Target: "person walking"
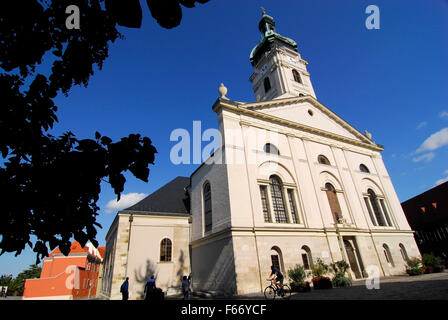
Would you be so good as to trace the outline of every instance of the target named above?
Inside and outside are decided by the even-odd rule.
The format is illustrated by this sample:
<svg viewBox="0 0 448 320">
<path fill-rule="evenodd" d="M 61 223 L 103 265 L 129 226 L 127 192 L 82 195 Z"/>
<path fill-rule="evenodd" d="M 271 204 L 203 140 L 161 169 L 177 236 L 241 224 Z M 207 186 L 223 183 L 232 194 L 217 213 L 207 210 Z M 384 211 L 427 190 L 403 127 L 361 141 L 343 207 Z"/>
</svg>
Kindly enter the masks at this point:
<svg viewBox="0 0 448 320">
<path fill-rule="evenodd" d="M 151 300 L 153 297 L 157 288 L 156 287 L 155 279 L 153 274 L 150 279 L 147 282 L 145 286 L 144 292 L 145 294 L 145 300 Z"/>
<path fill-rule="evenodd" d="M 187 276 L 183 276 L 181 283 L 182 285 L 183 300 L 190 300 L 190 285 L 191 275 Z"/>
<path fill-rule="evenodd" d="M 120 288 L 120 292 L 122 293 L 122 300 L 128 300 L 129 296 L 129 277 L 126 277 L 126 279 L 123 283 Z"/>
</svg>

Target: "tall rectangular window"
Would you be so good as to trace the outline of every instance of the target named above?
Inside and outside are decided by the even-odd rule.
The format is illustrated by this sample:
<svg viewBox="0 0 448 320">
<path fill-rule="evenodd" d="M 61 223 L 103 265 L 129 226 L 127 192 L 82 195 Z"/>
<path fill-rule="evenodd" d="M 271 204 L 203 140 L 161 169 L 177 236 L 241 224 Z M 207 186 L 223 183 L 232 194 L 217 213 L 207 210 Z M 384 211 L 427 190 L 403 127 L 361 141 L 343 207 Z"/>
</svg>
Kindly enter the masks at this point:
<svg viewBox="0 0 448 320">
<path fill-rule="evenodd" d="M 166 238 L 165 238 L 161 241 L 160 248 L 160 261 L 163 262 L 169 262 L 171 261 L 172 251 L 172 243 L 170 239 Z"/>
<path fill-rule="evenodd" d="M 203 197 L 204 213 L 204 217 L 205 231 L 207 232 L 212 230 L 212 213 L 211 192 L 211 188 L 209 183 L 204 184 L 203 193 Z"/>
<path fill-rule="evenodd" d="M 287 190 L 289 202 L 291 212 L 292 220 L 293 223 L 299 223 L 298 214 L 295 202 L 294 195 L 294 191 L 293 189 L 289 189 Z"/>
<path fill-rule="evenodd" d="M 272 265 L 273 266 L 279 270 L 280 270 L 280 266 L 279 257 L 278 255 L 271 255 L 271 259 Z"/>
<path fill-rule="evenodd" d="M 374 226 L 377 226 L 377 223 L 374 217 L 371 206 L 370 207 L 369 199 L 368 197 L 364 197 L 364 199 L 366 206 L 367 207 L 370 218 Z"/>
<path fill-rule="evenodd" d="M 267 192 L 267 187 L 265 186 L 260 186 L 260 192 L 262 204 L 264 219 L 265 222 L 271 222 L 271 219 L 269 207 Z"/>
<path fill-rule="evenodd" d="M 379 207 L 378 199 L 376 198 L 371 198 L 370 201 L 374 212 L 379 225 L 380 226 L 386 226 L 386 223 L 380 210 Z"/>
<path fill-rule="evenodd" d="M 383 213 L 386 218 L 387 222 L 389 226 L 392 226 L 391 220 L 390 220 L 388 211 L 387 210 L 384 200 L 385 199 L 380 199 L 380 203 L 383 210 Z"/>
<path fill-rule="evenodd" d="M 306 253 L 302 253 L 302 256 L 303 266 L 305 270 L 309 270 L 310 268 L 309 262 L 308 259 L 308 255 Z"/>
<path fill-rule="evenodd" d="M 270 184 L 272 204 L 274 212 L 276 222 L 279 223 L 289 223 L 284 202 L 282 186 L 280 180 L 276 177 L 271 177 L 271 184 Z"/>
</svg>

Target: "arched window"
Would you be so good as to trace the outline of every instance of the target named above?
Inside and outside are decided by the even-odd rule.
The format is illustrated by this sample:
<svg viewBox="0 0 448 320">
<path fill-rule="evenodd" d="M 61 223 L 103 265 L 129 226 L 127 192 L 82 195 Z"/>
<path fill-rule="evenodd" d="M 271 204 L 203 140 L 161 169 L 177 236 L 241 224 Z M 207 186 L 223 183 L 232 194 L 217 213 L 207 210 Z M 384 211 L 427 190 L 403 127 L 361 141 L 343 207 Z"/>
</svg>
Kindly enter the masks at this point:
<svg viewBox="0 0 448 320">
<path fill-rule="evenodd" d="M 300 211 L 300 207 L 296 193 L 297 192 L 295 187 L 283 185 L 282 180 L 276 175 L 270 175 L 268 184 L 265 180 L 259 184 L 259 188 L 261 200 L 261 206 L 263 213 L 264 222 L 271 223 L 288 223 L 301 224 Z"/>
<path fill-rule="evenodd" d="M 270 82 L 269 77 L 266 77 L 264 80 L 264 88 L 266 94 L 271 88 L 271 86 Z"/>
<path fill-rule="evenodd" d="M 172 243 L 170 239 L 166 238 L 165 238 L 161 241 L 160 248 L 160 261 L 163 262 L 167 262 L 171 261 L 172 249 Z"/>
<path fill-rule="evenodd" d="M 211 194 L 211 190 L 210 183 L 206 182 L 203 188 L 203 196 L 204 216 L 205 232 L 211 231 L 212 229 L 212 211 Z"/>
<path fill-rule="evenodd" d="M 280 155 L 278 148 L 274 145 L 270 143 L 266 143 L 264 147 L 264 151 L 267 153 L 273 154 Z"/>
<path fill-rule="evenodd" d="M 402 257 L 405 262 L 407 262 L 409 259 L 407 252 L 403 244 L 400 243 L 399 246 Z"/>
<path fill-rule="evenodd" d="M 277 247 L 275 246 L 271 248 L 271 265 L 273 266 L 282 272 L 284 271 L 283 264 L 282 255 L 281 250 Z"/>
<path fill-rule="evenodd" d="M 361 172 L 370 173 L 369 169 L 364 164 L 360 164 L 359 168 Z"/>
<path fill-rule="evenodd" d="M 275 219 L 277 223 L 289 223 L 288 218 L 284 201 L 283 187 L 281 179 L 274 175 L 270 177 L 270 187 L 272 203 L 273 210 Z"/>
<path fill-rule="evenodd" d="M 260 185 L 260 192 L 262 204 L 264 219 L 265 222 L 271 222 L 271 216 L 269 203 L 267 191 L 267 186 L 265 185 Z"/>
<path fill-rule="evenodd" d="M 331 165 L 329 160 L 328 159 L 328 158 L 323 155 L 319 155 L 318 157 L 318 161 L 320 164 Z"/>
<path fill-rule="evenodd" d="M 388 248 L 387 244 L 383 244 L 383 252 L 385 256 L 387 262 L 393 267 L 394 267 L 394 263 L 389 247 Z"/>
<path fill-rule="evenodd" d="M 294 69 L 293 68 L 292 73 L 294 78 L 294 82 L 295 81 L 299 83 L 302 83 L 302 80 L 298 71 Z"/>
<path fill-rule="evenodd" d="M 304 269 L 307 270 L 308 270 L 312 269 L 313 265 L 313 261 L 311 253 L 311 251 L 308 246 L 304 245 L 306 246 L 302 246 L 301 251 L 301 255 Z"/>
<path fill-rule="evenodd" d="M 325 184 L 326 193 L 329 203 L 330 207 L 334 220 L 335 223 L 339 223 L 339 221 L 342 217 L 342 215 L 340 205 L 338 200 L 336 191 L 333 185 L 329 183 Z"/>
<path fill-rule="evenodd" d="M 367 189 L 368 197 L 365 197 L 365 202 L 369 212 L 369 214 L 373 224 L 376 226 L 392 226 L 386 206 L 384 199 L 378 198 L 376 194 L 372 189 Z"/>
</svg>

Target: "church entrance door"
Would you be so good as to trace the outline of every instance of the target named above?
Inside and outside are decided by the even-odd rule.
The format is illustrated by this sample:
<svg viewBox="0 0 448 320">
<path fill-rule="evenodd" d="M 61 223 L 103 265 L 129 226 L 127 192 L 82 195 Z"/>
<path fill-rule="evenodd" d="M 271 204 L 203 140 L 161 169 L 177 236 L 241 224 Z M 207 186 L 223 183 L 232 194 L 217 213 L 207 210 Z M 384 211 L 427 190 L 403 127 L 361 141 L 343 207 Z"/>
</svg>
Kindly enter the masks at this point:
<svg viewBox="0 0 448 320">
<path fill-rule="evenodd" d="M 351 241 L 344 239 L 344 244 L 347 256 L 349 261 L 350 267 L 354 274 L 356 278 L 357 279 L 362 278 L 361 272 L 360 272 L 358 260 L 356 256 L 355 250 L 350 242 Z"/>
</svg>

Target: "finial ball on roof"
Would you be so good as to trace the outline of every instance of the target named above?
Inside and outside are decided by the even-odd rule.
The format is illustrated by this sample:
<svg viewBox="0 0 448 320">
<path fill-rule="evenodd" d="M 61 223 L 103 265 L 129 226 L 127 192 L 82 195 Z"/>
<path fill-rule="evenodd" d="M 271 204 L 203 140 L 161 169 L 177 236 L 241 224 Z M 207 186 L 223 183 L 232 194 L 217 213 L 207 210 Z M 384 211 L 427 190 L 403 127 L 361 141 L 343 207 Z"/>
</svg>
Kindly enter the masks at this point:
<svg viewBox="0 0 448 320">
<path fill-rule="evenodd" d="M 218 90 L 218 91 L 222 99 L 223 98 L 227 98 L 225 97 L 228 91 L 226 87 L 225 87 L 223 83 L 222 82 Z"/>
</svg>

